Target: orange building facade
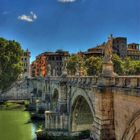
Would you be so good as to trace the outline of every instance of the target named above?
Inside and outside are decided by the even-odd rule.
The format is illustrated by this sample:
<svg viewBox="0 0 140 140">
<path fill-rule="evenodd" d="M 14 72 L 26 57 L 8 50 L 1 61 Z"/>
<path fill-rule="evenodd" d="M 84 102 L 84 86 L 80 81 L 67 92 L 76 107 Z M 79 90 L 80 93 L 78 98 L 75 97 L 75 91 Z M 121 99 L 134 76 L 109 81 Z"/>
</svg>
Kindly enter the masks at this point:
<svg viewBox="0 0 140 140">
<path fill-rule="evenodd" d="M 47 69 L 45 68 L 47 68 L 47 64 L 46 57 L 47 57 L 46 53 L 44 53 L 40 54 L 40 55 L 36 57 L 36 68 L 35 75 L 37 76 L 46 77 L 47 73 Z"/>
</svg>

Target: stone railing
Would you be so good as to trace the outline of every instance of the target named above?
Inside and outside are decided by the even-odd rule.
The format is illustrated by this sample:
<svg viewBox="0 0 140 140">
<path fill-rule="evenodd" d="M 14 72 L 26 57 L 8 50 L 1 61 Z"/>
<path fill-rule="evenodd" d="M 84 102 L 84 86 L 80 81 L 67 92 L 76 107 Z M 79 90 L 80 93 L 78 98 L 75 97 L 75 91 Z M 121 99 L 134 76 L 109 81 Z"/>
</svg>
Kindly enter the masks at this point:
<svg viewBox="0 0 140 140">
<path fill-rule="evenodd" d="M 115 84 L 112 84 L 116 87 L 120 87 L 125 88 L 123 87 L 130 88 L 140 88 L 140 76 L 119 76 L 109 79 L 113 81 L 111 82 Z M 69 85 L 73 85 L 77 86 L 77 85 L 81 87 L 93 87 L 94 85 L 98 85 L 99 79 L 99 77 L 95 76 L 87 76 L 83 77 L 69 76 L 71 77 L 67 77 L 67 81 Z M 114 81 L 116 82 L 113 82 Z"/>
<path fill-rule="evenodd" d="M 99 78 L 100 78 L 102 77 L 94 76 L 67 76 L 66 78 L 65 76 L 66 83 L 69 85 L 76 86 L 84 88 L 88 87 L 86 88 L 97 86 L 99 83 Z M 115 76 L 117 77 L 113 77 L 110 79 L 115 87 L 130 88 L 140 88 L 140 76 Z M 61 77 L 55 77 L 52 76 L 50 77 L 49 78 L 50 81 L 54 81 L 61 82 L 61 79 L 63 82 L 63 78 Z M 100 80 L 102 80 L 101 78 Z"/>
<path fill-rule="evenodd" d="M 86 77 L 79 76 L 81 77 L 75 76 L 69 76 L 68 78 L 67 76 L 67 81 L 69 85 L 73 85 L 83 87 L 90 87 L 97 84 L 98 80 L 98 77 L 96 76 L 84 76 Z"/>
<path fill-rule="evenodd" d="M 117 76 L 119 77 L 115 77 L 115 85 L 113 85 L 117 87 L 130 88 L 140 88 L 140 76 Z"/>
<path fill-rule="evenodd" d="M 49 79 L 52 81 L 59 81 L 60 80 L 60 76 L 49 76 L 51 77 L 47 77 L 46 80 Z"/>
</svg>

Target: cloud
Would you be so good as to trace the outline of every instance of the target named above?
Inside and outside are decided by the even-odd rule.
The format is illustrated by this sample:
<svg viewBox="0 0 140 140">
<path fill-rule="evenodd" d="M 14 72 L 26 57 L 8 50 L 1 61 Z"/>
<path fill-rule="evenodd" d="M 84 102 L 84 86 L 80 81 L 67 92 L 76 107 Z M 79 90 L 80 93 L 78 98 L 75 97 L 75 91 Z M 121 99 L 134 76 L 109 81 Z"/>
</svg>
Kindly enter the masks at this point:
<svg viewBox="0 0 140 140">
<path fill-rule="evenodd" d="M 69 3 L 77 1 L 75 0 L 58 0 L 58 2 L 65 3 Z"/>
<path fill-rule="evenodd" d="M 30 15 L 26 15 L 24 14 L 20 16 L 18 16 L 18 19 L 24 21 L 29 22 L 33 22 L 37 19 L 37 15 L 33 12 L 31 10 Z"/>
</svg>

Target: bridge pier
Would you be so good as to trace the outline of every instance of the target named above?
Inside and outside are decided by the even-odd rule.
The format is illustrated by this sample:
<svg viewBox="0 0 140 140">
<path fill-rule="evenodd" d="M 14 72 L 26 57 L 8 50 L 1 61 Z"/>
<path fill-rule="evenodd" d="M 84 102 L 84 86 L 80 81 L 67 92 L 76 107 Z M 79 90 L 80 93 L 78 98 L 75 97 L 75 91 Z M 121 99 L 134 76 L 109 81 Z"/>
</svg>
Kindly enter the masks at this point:
<svg viewBox="0 0 140 140">
<path fill-rule="evenodd" d="M 111 61 L 109 62 L 104 62 L 103 69 L 101 77 L 99 77 L 98 85 L 97 86 L 97 90 L 94 98 L 99 100 L 95 100 L 95 115 L 91 133 L 92 137 L 96 140 L 115 140 L 115 135 L 114 118 L 114 110 L 113 103 L 114 99 L 112 89 L 111 87 L 115 85 L 115 78 L 116 74 L 114 73 L 113 66 L 112 62 Z"/>
<path fill-rule="evenodd" d="M 113 101 L 113 95 L 110 88 L 100 87 L 99 91 L 95 95 L 98 100 L 95 101 L 95 115 L 91 131 L 91 137 L 96 140 L 114 140 L 115 138 L 114 122 L 114 118 Z"/>
</svg>

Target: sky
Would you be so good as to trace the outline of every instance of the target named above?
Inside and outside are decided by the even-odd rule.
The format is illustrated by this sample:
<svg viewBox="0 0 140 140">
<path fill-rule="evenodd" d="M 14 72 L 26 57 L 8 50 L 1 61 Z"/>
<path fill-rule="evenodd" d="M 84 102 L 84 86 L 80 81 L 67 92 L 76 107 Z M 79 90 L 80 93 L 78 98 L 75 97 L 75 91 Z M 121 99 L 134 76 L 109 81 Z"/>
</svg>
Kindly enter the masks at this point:
<svg viewBox="0 0 140 140">
<path fill-rule="evenodd" d="M 43 52 L 48 51 L 56 51 L 57 49 L 61 49 L 74 53 L 80 51 L 85 51 L 89 48 L 91 48 L 106 41 L 109 35 L 112 34 L 116 37 L 120 36 L 127 37 L 128 43 L 140 43 L 140 7 L 139 9 L 140 1 L 138 0 L 0 0 L 0 37 L 2 37 L 10 40 L 14 40 L 19 41 L 23 49 L 27 49 L 28 48 L 31 52 L 31 61 L 33 61 L 37 55 Z"/>
</svg>

